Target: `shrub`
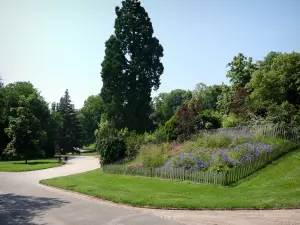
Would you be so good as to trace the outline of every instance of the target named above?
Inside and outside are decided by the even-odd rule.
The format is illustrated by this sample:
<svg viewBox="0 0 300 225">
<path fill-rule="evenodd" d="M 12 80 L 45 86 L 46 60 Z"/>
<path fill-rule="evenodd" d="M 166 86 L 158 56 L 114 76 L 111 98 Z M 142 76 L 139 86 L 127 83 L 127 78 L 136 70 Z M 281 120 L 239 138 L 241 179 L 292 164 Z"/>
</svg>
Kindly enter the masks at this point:
<svg viewBox="0 0 300 225">
<path fill-rule="evenodd" d="M 142 145 L 144 141 L 144 137 L 143 135 L 135 134 L 137 133 L 133 131 L 133 132 L 128 133 L 125 137 L 126 151 L 125 155 L 129 158 L 136 156 L 141 145 Z"/>
<path fill-rule="evenodd" d="M 161 143 L 167 141 L 167 137 L 163 126 L 158 127 L 154 132 L 153 135 L 155 138 L 156 143 Z"/>
<path fill-rule="evenodd" d="M 96 147 L 96 148 L 99 153 L 101 161 L 102 164 L 106 164 L 110 163 L 115 162 L 123 158 L 124 158 L 126 149 L 126 144 L 123 137 L 120 135 L 111 135 L 107 137 L 99 140 L 98 141 Z"/>
<path fill-rule="evenodd" d="M 224 116 L 222 123 L 222 127 L 224 128 L 237 127 L 241 122 L 241 121 L 237 116 L 236 114 L 231 113 L 228 115 Z"/>
<path fill-rule="evenodd" d="M 166 123 L 164 127 L 164 130 L 166 137 L 168 141 L 175 140 L 176 140 L 179 134 L 177 129 L 176 126 L 177 126 L 176 123 L 178 117 L 176 113 L 175 115 L 170 118 L 172 119 L 169 119 Z"/>
<path fill-rule="evenodd" d="M 218 113 L 213 111 L 214 110 L 210 110 L 206 109 L 208 110 L 203 110 L 199 115 L 197 120 L 201 122 L 200 123 L 204 124 L 205 128 L 208 129 L 213 129 L 220 128 L 221 126 L 221 117 Z"/>
<path fill-rule="evenodd" d="M 157 145 L 150 144 L 141 146 L 140 153 L 141 159 L 142 157 L 142 162 L 145 167 L 159 167 L 163 165 L 168 159 L 168 155 L 164 153 L 167 153 L 165 152 L 169 151 L 169 144 L 165 144 L 167 143 L 163 144 Z"/>
</svg>

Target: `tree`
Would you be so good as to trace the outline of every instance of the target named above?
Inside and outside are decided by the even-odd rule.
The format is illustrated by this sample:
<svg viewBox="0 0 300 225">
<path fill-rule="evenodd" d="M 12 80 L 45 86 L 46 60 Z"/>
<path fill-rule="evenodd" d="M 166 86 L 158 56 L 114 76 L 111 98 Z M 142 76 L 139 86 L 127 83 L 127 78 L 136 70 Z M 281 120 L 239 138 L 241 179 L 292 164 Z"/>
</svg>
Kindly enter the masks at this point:
<svg viewBox="0 0 300 225">
<path fill-rule="evenodd" d="M 4 107 L 4 86 L 1 75 L 0 73 L 0 155 L 1 155 L 3 150 L 6 146 L 7 141 L 6 140 L 6 135 L 4 131 L 5 125 Z"/>
<path fill-rule="evenodd" d="M 228 67 L 230 67 L 229 71 L 227 72 L 226 77 L 230 78 L 230 82 L 234 84 L 236 86 L 245 87 L 246 84 L 251 80 L 252 74 L 256 69 L 256 65 L 252 62 L 252 57 L 246 57 L 241 53 L 238 54 L 238 55 L 234 57 L 232 61 L 227 64 Z"/>
<path fill-rule="evenodd" d="M 1 74 L 0 75 L 0 87 L 3 87 L 4 86 L 3 81 Z"/>
<path fill-rule="evenodd" d="M 25 97 L 26 98 L 33 96 L 26 106 L 29 107 L 29 111 L 33 114 L 34 117 L 38 119 L 40 125 L 42 130 L 45 131 L 50 117 L 50 113 L 47 102 L 43 98 L 38 91 L 30 82 L 17 82 L 8 84 L 0 89 L 0 96 L 2 92 L 2 97 L 0 100 L 0 104 L 2 104 L 0 111 L 2 111 L 2 115 L 0 120 L 2 121 L 3 130 L 9 126 L 9 117 L 17 118 L 17 110 L 11 110 L 20 107 L 21 98 Z M 2 148 L 3 150 L 11 140 L 6 133 L 2 132 L 1 136 L 0 153 Z M 47 146 L 40 147 L 43 149 L 47 148 Z M 43 141 L 44 144 L 47 143 Z"/>
<path fill-rule="evenodd" d="M 52 108 L 49 120 L 45 129 L 45 130 L 47 134 L 47 140 L 45 143 L 45 153 L 46 157 L 52 157 L 56 154 L 54 153 L 60 152 L 59 139 L 60 131 L 62 128 L 62 118 L 61 114 L 54 109 Z"/>
<path fill-rule="evenodd" d="M 223 84 L 222 84 L 221 88 L 221 92 L 218 96 L 217 107 L 217 111 L 222 115 L 228 115 L 230 111 L 230 107 L 232 103 L 234 100 L 234 89 L 230 86 Z"/>
<path fill-rule="evenodd" d="M 275 54 L 273 53 L 268 55 L 262 63 L 260 68 L 254 73 L 251 82 L 247 86 L 247 88 L 251 88 L 253 90 L 250 96 L 251 102 L 251 110 L 263 116 L 267 113 L 269 107 L 275 108 L 272 105 L 280 105 L 285 102 L 289 103 L 296 107 L 299 111 L 300 101 L 300 53 L 293 52 L 282 54 L 279 53 Z M 287 108 L 284 105 L 283 108 Z"/>
<path fill-rule="evenodd" d="M 59 102 L 57 110 L 60 113 L 62 121 L 61 127 L 59 133 L 59 147 L 63 149 L 63 153 L 71 152 L 73 151 L 73 147 L 81 147 L 82 145 L 82 128 L 73 104 L 72 104 L 69 93 L 67 88 L 64 95 L 60 100 L 60 104 Z"/>
<path fill-rule="evenodd" d="M 176 90 L 173 90 L 169 93 L 161 93 L 156 97 L 153 100 L 153 108 L 154 108 L 152 116 L 153 120 L 156 125 L 164 125 L 175 113 L 180 105 L 187 101 L 191 98 L 191 93 L 184 90 L 178 89 L 174 89 Z"/>
<path fill-rule="evenodd" d="M 98 123 L 101 119 L 101 115 L 105 112 L 105 107 L 102 99 L 100 95 L 92 95 L 87 98 L 87 100 L 85 100 L 84 105 L 80 110 L 79 114 L 80 116 L 81 123 L 85 132 L 86 136 L 85 144 L 91 144 L 95 142 L 95 138 L 94 133 L 95 131 L 98 127 Z"/>
<path fill-rule="evenodd" d="M 210 109 L 215 111 L 217 107 L 217 103 L 218 97 L 220 94 L 222 90 L 222 87 L 219 85 L 208 86 L 203 83 L 198 83 L 195 88 L 193 95 L 201 104 L 204 110 L 205 109 Z"/>
<path fill-rule="evenodd" d="M 11 140 L 8 144 L 4 152 L 4 154 L 11 156 L 16 156 L 20 157 L 25 160 L 25 164 L 29 158 L 41 155 L 41 148 L 43 140 L 47 134 L 42 130 L 39 119 L 35 117 L 30 107 L 38 96 L 33 94 L 28 97 L 21 96 L 19 102 L 19 106 L 16 108 L 12 108 L 13 111 L 15 111 L 15 116 L 9 116 L 9 124 L 5 131 L 10 139 Z"/>
<path fill-rule="evenodd" d="M 115 34 L 110 37 L 106 44 L 105 57 L 102 66 L 102 70 L 101 74 L 103 82 L 103 86 L 101 91 L 101 95 L 106 106 L 109 119 L 113 121 L 118 129 L 127 127 L 130 130 L 135 130 L 138 132 L 143 132 L 151 128 L 151 123 L 150 116 L 152 111 L 151 106 L 151 91 L 159 89 L 160 81 L 160 77 L 164 69 L 160 60 L 163 55 L 163 48 L 160 44 L 157 38 L 153 37 L 153 30 L 151 21 L 147 13 L 138 0 L 126 0 L 122 2 L 122 8 L 116 7 Z"/>
</svg>

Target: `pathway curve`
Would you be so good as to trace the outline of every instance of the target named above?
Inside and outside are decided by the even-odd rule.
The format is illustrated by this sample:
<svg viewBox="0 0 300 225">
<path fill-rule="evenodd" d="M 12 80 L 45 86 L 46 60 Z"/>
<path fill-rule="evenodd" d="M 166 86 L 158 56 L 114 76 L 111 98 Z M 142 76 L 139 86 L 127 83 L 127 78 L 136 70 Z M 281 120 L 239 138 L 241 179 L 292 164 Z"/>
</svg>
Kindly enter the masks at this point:
<svg viewBox="0 0 300 225">
<path fill-rule="evenodd" d="M 282 225 L 289 224 L 300 224 L 300 210 L 260 211 L 206 211 L 162 210 L 144 209 L 120 205 L 56 189 L 39 184 L 39 180 L 83 172 L 99 168 L 99 163 L 96 157 L 75 156 L 71 158 L 67 164 L 63 166 L 44 170 L 27 172 L 13 173 L 0 172 L 0 225 L 82 225 L 130 225 L 176 225 L 180 224 L 203 225 L 228 224 L 259 225 L 278 224 Z"/>
</svg>

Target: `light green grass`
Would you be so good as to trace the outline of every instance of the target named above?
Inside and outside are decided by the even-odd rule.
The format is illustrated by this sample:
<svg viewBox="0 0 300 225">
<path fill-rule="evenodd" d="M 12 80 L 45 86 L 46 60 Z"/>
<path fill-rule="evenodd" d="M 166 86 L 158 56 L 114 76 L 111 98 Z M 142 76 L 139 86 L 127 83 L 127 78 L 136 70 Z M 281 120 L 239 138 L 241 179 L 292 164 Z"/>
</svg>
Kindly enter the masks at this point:
<svg viewBox="0 0 300 225">
<path fill-rule="evenodd" d="M 298 150 L 286 155 L 255 174 L 241 181 L 235 187 L 227 187 L 211 185 L 187 183 L 187 182 L 165 180 L 141 177 L 104 174 L 100 169 L 80 174 L 41 181 L 42 183 L 81 193 L 116 202 L 138 206 L 148 206 L 162 208 L 186 208 L 190 209 L 203 208 L 209 209 L 216 208 L 224 208 L 228 209 L 241 208 L 279 208 L 300 207 L 300 151 Z"/>
<path fill-rule="evenodd" d="M 58 166 L 63 164 L 58 162 L 58 159 L 40 159 L 36 160 L 28 160 L 28 162 L 26 165 L 23 159 L 23 161 L 6 161 L 0 162 L 0 172 L 15 172 L 28 171 L 44 169 Z"/>
<path fill-rule="evenodd" d="M 95 144 L 91 144 L 87 146 L 83 146 L 83 148 L 81 149 L 86 150 L 95 150 Z"/>
<path fill-rule="evenodd" d="M 79 155 L 82 156 L 99 156 L 99 153 L 97 152 L 83 152 Z"/>
</svg>

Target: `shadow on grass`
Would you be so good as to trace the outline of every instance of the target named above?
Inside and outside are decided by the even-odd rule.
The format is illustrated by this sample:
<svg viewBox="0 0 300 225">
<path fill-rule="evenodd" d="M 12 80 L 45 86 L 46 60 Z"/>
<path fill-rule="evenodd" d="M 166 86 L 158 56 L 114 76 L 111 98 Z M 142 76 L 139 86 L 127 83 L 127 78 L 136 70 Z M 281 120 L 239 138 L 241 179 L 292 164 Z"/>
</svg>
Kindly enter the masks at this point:
<svg viewBox="0 0 300 225">
<path fill-rule="evenodd" d="M 32 220 L 35 217 L 44 214 L 48 210 L 55 208 L 58 208 L 69 202 L 62 201 L 56 198 L 36 197 L 32 196 L 28 196 L 9 194 L 0 194 L 0 225 L 36 225 L 36 223 L 33 223 Z"/>
</svg>

